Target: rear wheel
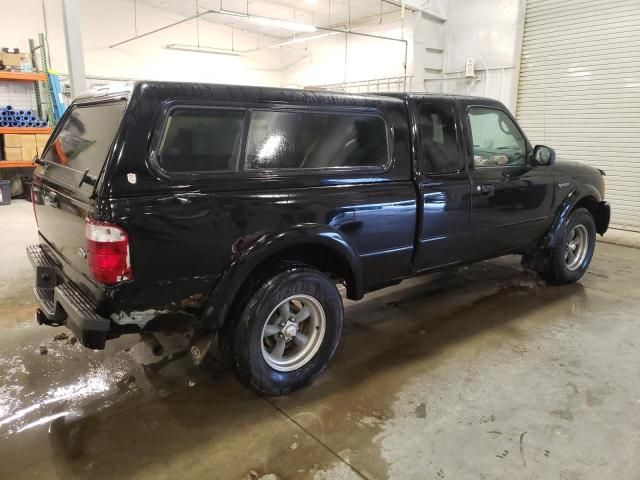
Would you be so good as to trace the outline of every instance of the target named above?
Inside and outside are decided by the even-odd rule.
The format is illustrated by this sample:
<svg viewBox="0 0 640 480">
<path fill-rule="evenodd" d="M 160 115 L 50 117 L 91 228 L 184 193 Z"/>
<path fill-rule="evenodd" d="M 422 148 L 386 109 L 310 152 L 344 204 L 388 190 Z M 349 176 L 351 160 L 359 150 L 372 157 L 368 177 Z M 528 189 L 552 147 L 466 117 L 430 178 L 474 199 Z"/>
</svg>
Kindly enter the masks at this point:
<svg viewBox="0 0 640 480">
<path fill-rule="evenodd" d="M 232 362 L 238 378 L 244 383 L 258 392 L 269 395 L 281 395 L 292 391 L 310 382 L 324 371 L 335 352 L 341 335 L 343 319 L 343 310 L 341 297 L 333 281 L 321 272 L 305 267 L 295 267 L 276 274 L 258 286 L 251 292 L 233 331 L 231 350 Z"/>
<path fill-rule="evenodd" d="M 589 267 L 595 248 L 596 232 L 594 219 L 589 211 L 583 208 L 578 208 L 568 217 L 561 240 L 557 246 L 549 251 L 545 268 L 539 272 L 543 279 L 549 283 L 556 284 L 563 284 L 574 283 L 582 277 Z"/>
</svg>

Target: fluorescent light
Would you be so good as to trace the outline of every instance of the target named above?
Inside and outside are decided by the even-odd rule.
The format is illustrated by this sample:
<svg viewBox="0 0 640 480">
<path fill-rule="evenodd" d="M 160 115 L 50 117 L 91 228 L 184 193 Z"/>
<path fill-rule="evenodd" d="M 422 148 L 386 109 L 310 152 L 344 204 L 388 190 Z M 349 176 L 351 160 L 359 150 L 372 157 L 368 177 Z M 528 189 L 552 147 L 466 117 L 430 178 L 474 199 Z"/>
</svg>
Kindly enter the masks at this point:
<svg viewBox="0 0 640 480">
<path fill-rule="evenodd" d="M 270 48 L 274 48 L 281 47 L 301 43 L 331 36 L 336 35 L 343 32 L 328 32 L 330 33 L 325 33 L 311 36 L 301 37 L 290 40 L 277 44 L 268 46 Z"/>
<path fill-rule="evenodd" d="M 248 15 L 245 18 L 249 21 L 256 24 L 267 27 L 287 29 L 296 32 L 315 32 L 316 28 L 312 25 L 302 23 L 283 20 L 266 17 Z"/>
<path fill-rule="evenodd" d="M 168 44 L 165 48 L 170 50 L 189 51 L 187 52 L 204 53 L 221 55 L 232 56 L 241 56 L 241 52 L 235 51 L 231 49 L 227 49 L 212 47 L 192 45 L 174 44 Z"/>
</svg>

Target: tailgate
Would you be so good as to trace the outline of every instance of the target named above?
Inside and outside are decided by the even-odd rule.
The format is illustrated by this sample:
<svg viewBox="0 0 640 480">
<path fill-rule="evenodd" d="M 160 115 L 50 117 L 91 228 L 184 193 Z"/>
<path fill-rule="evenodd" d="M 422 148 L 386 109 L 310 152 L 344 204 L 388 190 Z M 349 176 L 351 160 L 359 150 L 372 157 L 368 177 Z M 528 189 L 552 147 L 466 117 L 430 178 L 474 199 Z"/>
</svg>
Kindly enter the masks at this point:
<svg viewBox="0 0 640 480">
<path fill-rule="evenodd" d="M 45 150 L 41 163 L 35 171 L 33 185 L 34 207 L 39 232 L 58 259 L 62 261 L 62 268 L 69 277 L 76 278 L 78 273 L 90 279 L 86 255 L 85 218 L 89 216 L 91 201 L 98 180 L 113 143 L 127 103 L 121 100 L 87 104 L 72 105 L 63 118 L 60 126 L 56 129 Z"/>
</svg>

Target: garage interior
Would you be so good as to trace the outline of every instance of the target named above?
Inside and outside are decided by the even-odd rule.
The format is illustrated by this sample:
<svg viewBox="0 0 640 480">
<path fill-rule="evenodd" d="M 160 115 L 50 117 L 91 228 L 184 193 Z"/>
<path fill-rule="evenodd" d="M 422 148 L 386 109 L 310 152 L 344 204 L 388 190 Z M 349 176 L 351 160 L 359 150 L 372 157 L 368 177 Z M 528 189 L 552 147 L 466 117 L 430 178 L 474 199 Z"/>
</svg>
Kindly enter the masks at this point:
<svg viewBox="0 0 640 480">
<path fill-rule="evenodd" d="M 72 0 L 2 0 L 0 111 L 22 111 L 23 126 L 0 118 L 0 223 L 2 231 L 0 298 L 0 478 L 20 478 L 409 479 L 638 479 L 640 440 L 640 162 L 640 2 L 636 0 L 288 0 L 113 0 L 107 3 Z M 520 265 L 520 256 L 511 255 L 418 278 L 369 294 L 360 302 L 346 301 L 343 339 L 328 371 L 309 387 L 279 398 L 262 397 L 248 390 L 217 363 L 197 367 L 167 337 L 163 356 L 153 355 L 137 335 L 122 336 L 100 351 L 86 349 L 65 329 L 38 326 L 34 319 L 33 272 L 24 248 L 37 242 L 37 227 L 30 201 L 32 162 L 73 97 L 89 90 L 121 89 L 139 79 L 269 86 L 357 93 L 420 92 L 482 96 L 501 100 L 514 114 L 532 143 L 553 146 L 560 161 L 579 161 L 606 171 L 606 199 L 612 206 L 610 230 L 598 240 L 591 268 L 578 284 L 552 288 Z"/>
</svg>

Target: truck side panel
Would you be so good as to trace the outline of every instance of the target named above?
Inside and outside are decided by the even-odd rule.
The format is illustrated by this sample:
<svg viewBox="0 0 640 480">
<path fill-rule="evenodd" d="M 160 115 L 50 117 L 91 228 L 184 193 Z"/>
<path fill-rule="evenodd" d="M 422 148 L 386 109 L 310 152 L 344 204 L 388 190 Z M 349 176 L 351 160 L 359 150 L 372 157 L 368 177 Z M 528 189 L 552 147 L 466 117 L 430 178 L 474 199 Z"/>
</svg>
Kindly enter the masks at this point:
<svg viewBox="0 0 640 480">
<path fill-rule="evenodd" d="M 330 94 L 289 93 L 287 99 L 277 90 L 221 86 L 200 86 L 194 91 L 187 91 L 178 84 L 154 86 L 138 85 L 131 98 L 121 136 L 101 186 L 100 219 L 121 225 L 129 234 L 132 267 L 136 282 L 111 289 L 109 296 L 112 311 L 178 310 L 191 299 L 207 296 L 239 250 L 246 248 L 263 235 L 276 233 L 301 225 L 326 225 L 340 233 L 361 259 L 365 290 L 410 275 L 416 222 L 416 194 L 411 172 L 408 115 L 403 101 L 394 99 L 343 96 Z M 369 170 L 278 173 L 250 172 L 180 178 L 162 178 L 150 163 L 168 104 L 217 106 L 231 102 L 236 106 L 249 108 L 254 103 L 276 109 L 292 105 L 307 108 L 365 108 L 378 110 L 389 127 L 392 161 L 386 170 Z"/>
</svg>

